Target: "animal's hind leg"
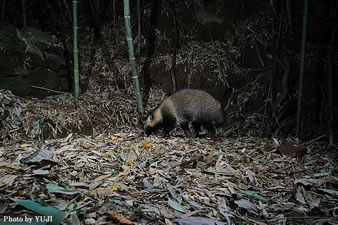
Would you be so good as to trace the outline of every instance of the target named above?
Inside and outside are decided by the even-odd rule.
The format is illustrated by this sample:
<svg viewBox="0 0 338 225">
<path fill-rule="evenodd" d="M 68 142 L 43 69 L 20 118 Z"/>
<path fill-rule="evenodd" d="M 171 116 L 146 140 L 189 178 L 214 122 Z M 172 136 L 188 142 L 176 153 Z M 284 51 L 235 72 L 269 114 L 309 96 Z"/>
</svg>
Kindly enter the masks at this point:
<svg viewBox="0 0 338 225">
<path fill-rule="evenodd" d="M 194 130 L 192 134 L 192 137 L 196 137 L 199 133 L 201 128 L 201 124 L 196 122 L 192 122 L 192 125 Z"/>
<path fill-rule="evenodd" d="M 215 140 L 216 131 L 216 127 L 214 125 L 210 124 L 204 124 L 203 126 L 208 130 L 208 134 L 209 133 L 212 140 Z"/>
</svg>

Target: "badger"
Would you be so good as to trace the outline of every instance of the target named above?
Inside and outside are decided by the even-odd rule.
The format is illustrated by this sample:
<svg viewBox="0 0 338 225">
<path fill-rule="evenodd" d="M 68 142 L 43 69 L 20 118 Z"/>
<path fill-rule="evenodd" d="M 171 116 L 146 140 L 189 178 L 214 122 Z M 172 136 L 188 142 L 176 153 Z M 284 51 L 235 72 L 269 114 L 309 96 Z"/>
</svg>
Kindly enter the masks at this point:
<svg viewBox="0 0 338 225">
<path fill-rule="evenodd" d="M 157 130 L 163 128 L 163 130 L 160 136 L 165 138 L 169 133 L 169 132 L 178 127 L 180 127 L 184 130 L 186 137 L 196 137 L 198 134 L 202 126 L 208 130 L 212 139 L 215 140 L 216 131 L 216 127 L 219 127 L 225 123 L 225 108 L 222 107 L 221 103 L 205 91 L 194 89 L 183 89 L 176 92 L 164 100 L 150 114 L 147 118 L 144 126 L 145 134 L 148 136 Z M 192 134 L 189 128 L 189 123 L 192 123 L 193 130 Z"/>
</svg>

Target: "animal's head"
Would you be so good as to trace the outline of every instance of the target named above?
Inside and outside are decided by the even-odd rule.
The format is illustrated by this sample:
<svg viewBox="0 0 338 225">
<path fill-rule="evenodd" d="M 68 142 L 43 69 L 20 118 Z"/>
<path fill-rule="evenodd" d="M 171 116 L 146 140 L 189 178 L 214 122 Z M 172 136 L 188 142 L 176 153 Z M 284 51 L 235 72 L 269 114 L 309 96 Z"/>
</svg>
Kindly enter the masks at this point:
<svg viewBox="0 0 338 225">
<path fill-rule="evenodd" d="M 148 136 L 154 132 L 162 127 L 162 117 L 160 116 L 160 112 L 157 110 L 155 110 L 148 116 L 145 122 L 144 127 L 145 134 Z"/>
</svg>

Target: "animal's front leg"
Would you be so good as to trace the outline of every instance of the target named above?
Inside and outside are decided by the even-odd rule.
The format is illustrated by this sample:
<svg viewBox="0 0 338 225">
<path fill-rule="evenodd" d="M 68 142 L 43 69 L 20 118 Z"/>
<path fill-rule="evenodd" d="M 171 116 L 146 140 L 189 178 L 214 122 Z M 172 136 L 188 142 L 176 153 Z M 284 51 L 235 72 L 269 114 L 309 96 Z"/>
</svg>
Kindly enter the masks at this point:
<svg viewBox="0 0 338 225">
<path fill-rule="evenodd" d="M 164 128 L 160 136 L 162 137 L 166 137 L 170 132 L 171 131 L 177 126 L 176 123 L 176 118 L 174 117 L 166 117 L 166 118 L 163 122 L 163 126 Z"/>
<path fill-rule="evenodd" d="M 161 132 L 160 137 L 164 137 L 168 136 L 168 135 L 175 127 L 175 125 L 171 125 L 171 126 L 164 127 L 163 131 Z"/>
<path fill-rule="evenodd" d="M 181 127 L 184 131 L 187 138 L 188 137 L 192 137 L 192 136 L 191 132 L 189 128 L 189 124 L 187 122 L 186 124 L 182 124 Z"/>
<path fill-rule="evenodd" d="M 194 131 L 192 135 L 193 138 L 194 136 L 194 138 L 198 136 L 199 133 L 201 128 L 201 124 L 197 123 L 198 122 L 193 122 L 192 125 L 193 125 Z"/>
</svg>

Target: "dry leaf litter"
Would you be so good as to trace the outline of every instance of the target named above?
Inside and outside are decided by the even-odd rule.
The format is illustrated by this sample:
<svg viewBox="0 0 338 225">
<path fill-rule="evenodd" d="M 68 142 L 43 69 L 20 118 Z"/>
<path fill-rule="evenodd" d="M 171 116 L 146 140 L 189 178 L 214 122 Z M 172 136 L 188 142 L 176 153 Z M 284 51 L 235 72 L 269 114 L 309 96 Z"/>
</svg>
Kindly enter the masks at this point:
<svg viewBox="0 0 338 225">
<path fill-rule="evenodd" d="M 194 139 L 183 138 L 181 134 L 174 135 L 169 138 L 160 138 L 156 136 L 145 137 L 130 117 L 136 113 L 132 108 L 134 99 L 122 98 L 120 93 L 114 92 L 110 98 L 105 99 L 100 92 L 84 95 L 76 109 L 73 104 L 71 95 L 53 96 L 43 100 L 18 98 L 7 91 L 2 90 L 0 94 L 2 119 L 1 123 L 0 172 L 0 193 L 2 212 L 22 210 L 18 205 L 10 201 L 10 198 L 29 199 L 33 196 L 46 201 L 48 206 L 54 206 L 63 210 L 70 204 L 76 204 L 77 216 L 86 224 L 104 224 L 117 222 L 112 218 L 127 218 L 135 224 L 198 224 L 200 220 L 205 223 L 209 220 L 210 224 L 223 224 L 227 221 L 238 222 L 244 221 L 248 224 L 276 224 L 281 221 L 305 221 L 318 224 L 325 221 L 331 224 L 337 223 L 337 175 L 336 160 L 321 153 L 323 146 L 320 142 L 307 143 L 307 153 L 299 160 L 280 154 L 277 150 L 278 141 L 253 138 L 220 137 L 215 142 L 205 137 Z M 63 131 L 66 137 L 46 140 L 41 140 L 39 124 L 39 120 L 50 120 L 55 123 L 49 127 L 53 134 Z M 79 128 L 79 124 L 90 123 L 96 116 L 98 125 L 92 121 L 94 135 L 88 136 L 72 133 L 72 129 L 65 127 Z M 74 207 L 67 207 L 64 224 L 70 224 L 74 213 Z M 50 193 L 46 187 L 52 184 L 57 185 L 66 189 Z M 119 105 L 124 111 L 116 112 L 110 111 Z M 159 92 L 151 96 L 163 97 L 163 93 Z M 44 155 L 34 161 L 38 154 Z"/>
</svg>

